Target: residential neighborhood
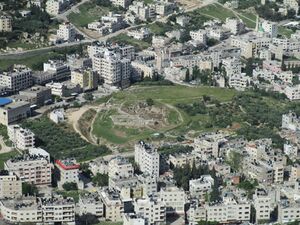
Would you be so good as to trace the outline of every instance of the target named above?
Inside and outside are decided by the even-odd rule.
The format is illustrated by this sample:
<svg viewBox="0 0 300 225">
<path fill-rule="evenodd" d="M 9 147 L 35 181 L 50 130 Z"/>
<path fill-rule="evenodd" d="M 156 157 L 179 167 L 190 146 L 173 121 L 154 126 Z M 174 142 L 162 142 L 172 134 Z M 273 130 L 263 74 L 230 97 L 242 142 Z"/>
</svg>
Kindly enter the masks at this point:
<svg viewBox="0 0 300 225">
<path fill-rule="evenodd" d="M 0 225 L 20 224 L 55 225 L 164 225 L 300 225 L 300 2 L 296 0 L 17 0 L 0 0 Z"/>
</svg>

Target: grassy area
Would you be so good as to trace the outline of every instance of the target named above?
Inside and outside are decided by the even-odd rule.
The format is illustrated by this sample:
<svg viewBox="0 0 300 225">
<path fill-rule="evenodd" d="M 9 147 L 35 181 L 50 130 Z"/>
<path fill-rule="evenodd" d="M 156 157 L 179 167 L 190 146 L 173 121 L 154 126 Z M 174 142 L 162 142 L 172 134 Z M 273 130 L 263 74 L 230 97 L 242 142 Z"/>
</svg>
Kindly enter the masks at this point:
<svg viewBox="0 0 300 225">
<path fill-rule="evenodd" d="M 220 21 L 224 21 L 229 17 L 238 17 L 243 20 L 247 27 L 251 28 L 255 28 L 256 24 L 256 15 L 252 13 L 246 12 L 239 12 L 240 15 L 234 15 L 236 14 L 232 11 L 220 5 L 216 4 L 212 4 L 197 10 L 204 15 L 206 15 L 215 18 L 222 20 Z"/>
<path fill-rule="evenodd" d="M 94 225 L 121 225 L 124 223 L 122 222 L 115 222 L 107 221 L 103 221 L 97 224 Z"/>
<path fill-rule="evenodd" d="M 205 125 L 206 116 L 204 115 L 190 116 L 182 110 L 176 108 L 175 106 L 179 103 L 192 103 L 196 101 L 200 101 L 204 95 L 211 96 L 212 98 L 222 102 L 231 100 L 235 94 L 234 90 L 216 88 L 206 87 L 193 87 L 179 86 L 136 86 L 122 92 L 114 93 L 110 102 L 115 105 L 120 105 L 126 103 L 131 103 L 143 101 L 151 97 L 155 101 L 157 105 L 166 105 L 169 109 L 166 116 L 166 120 L 170 125 L 163 128 L 154 130 L 149 128 L 135 128 L 115 125 L 111 118 L 112 115 L 116 115 L 119 113 L 115 110 L 111 110 L 100 112 L 93 125 L 93 133 L 97 136 L 111 143 L 118 144 L 124 144 L 141 139 L 151 139 L 155 133 L 175 132 L 174 136 L 191 129 L 200 130 L 198 131 L 205 129 Z M 170 107 L 175 107 L 175 110 L 170 108 Z"/>
<path fill-rule="evenodd" d="M 9 48 L 20 48 L 28 50 L 30 49 L 34 49 L 38 47 L 38 45 L 37 44 L 29 43 L 24 43 L 20 41 L 15 41 L 17 42 L 9 42 L 8 45 Z"/>
<path fill-rule="evenodd" d="M 0 154 L 0 170 L 4 168 L 4 162 L 13 157 L 19 154 L 18 153 L 17 151 L 11 151 L 13 152 L 9 152 Z"/>
<path fill-rule="evenodd" d="M 120 43 L 122 43 L 134 46 L 139 51 L 147 48 L 151 46 L 151 44 L 145 41 L 139 40 L 135 40 L 137 39 L 132 38 L 125 34 L 120 34 L 116 36 L 109 39 L 109 41 Z"/>
<path fill-rule="evenodd" d="M 109 149 L 105 146 L 98 146 L 92 145 L 87 142 L 81 138 L 79 134 L 74 131 L 66 124 L 60 124 L 58 125 L 49 120 L 46 116 L 40 118 L 35 120 L 28 120 L 23 123 L 22 126 L 31 129 L 35 133 L 37 141 L 37 145 L 40 146 L 50 153 L 50 155 L 56 159 L 69 158 L 75 158 L 79 161 L 83 161 L 92 159 L 110 153 Z"/>
<path fill-rule="evenodd" d="M 101 137 L 110 142 L 116 144 L 124 144 L 130 141 L 135 140 L 143 139 L 149 136 L 154 132 L 150 130 L 143 128 L 140 129 L 136 128 L 137 129 L 131 128 L 127 128 L 123 126 L 116 126 L 114 125 L 112 120 L 111 120 L 110 116 L 115 115 L 117 115 L 117 112 L 113 110 L 109 110 L 111 111 L 106 111 L 102 113 L 100 113 L 96 119 L 94 124 L 93 125 L 93 133 L 97 135 L 95 136 Z"/>
<path fill-rule="evenodd" d="M 158 35 L 165 35 L 165 33 L 173 30 L 176 29 L 176 26 L 171 25 L 166 23 L 156 22 L 154 23 L 148 24 L 146 27 L 150 29 L 153 34 Z"/>
<path fill-rule="evenodd" d="M 68 17 L 69 21 L 78 27 L 84 27 L 88 24 L 95 21 L 100 19 L 101 17 L 106 15 L 109 11 L 109 9 L 105 7 L 102 7 L 98 6 L 93 2 L 87 2 L 79 6 L 79 13 L 72 12 Z"/>
<path fill-rule="evenodd" d="M 211 16 L 211 17 L 219 19 L 223 21 L 224 21 L 229 17 L 235 17 L 234 13 L 230 10 L 225 8 L 220 5 L 216 4 L 213 4 L 209 5 L 200 9 L 199 12 L 204 14 L 205 15 Z"/>
<path fill-rule="evenodd" d="M 43 54 L 36 55 L 27 57 L 28 58 L 16 59 L 0 59 L 0 69 L 2 70 L 6 70 L 6 69 L 14 64 L 23 64 L 31 68 L 35 68 L 40 66 L 38 65 L 41 65 L 49 59 L 58 57 L 61 55 L 59 54 L 51 51 Z"/>
<path fill-rule="evenodd" d="M 81 190 L 78 190 L 74 191 L 57 191 L 57 193 L 61 195 L 66 198 L 66 197 L 70 197 L 73 198 L 76 203 L 78 203 L 79 199 L 79 196 L 82 194 L 89 193 L 86 191 Z"/>
<path fill-rule="evenodd" d="M 289 38 L 292 36 L 290 35 L 294 33 L 294 31 L 288 28 L 281 26 L 279 26 L 278 29 L 278 34 L 288 38 Z"/>
</svg>

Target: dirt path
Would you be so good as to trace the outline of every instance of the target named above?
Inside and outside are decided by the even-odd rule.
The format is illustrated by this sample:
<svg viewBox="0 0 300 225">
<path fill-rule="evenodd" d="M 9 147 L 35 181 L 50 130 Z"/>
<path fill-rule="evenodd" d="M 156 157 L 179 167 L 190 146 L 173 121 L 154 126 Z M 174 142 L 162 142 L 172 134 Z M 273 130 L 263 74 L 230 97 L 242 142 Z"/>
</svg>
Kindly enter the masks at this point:
<svg viewBox="0 0 300 225">
<path fill-rule="evenodd" d="M 2 136 L 0 136 L 0 146 L 1 144 L 0 154 L 9 152 L 13 151 L 13 148 L 12 147 L 8 147 L 5 143 Z"/>
<path fill-rule="evenodd" d="M 82 115 L 90 109 L 95 109 L 98 113 L 98 107 L 90 105 L 86 105 L 76 110 L 72 109 L 66 112 L 69 124 L 72 125 L 73 129 L 80 135 L 82 139 L 87 140 L 85 141 L 90 142 L 90 140 L 89 140 L 82 134 L 80 129 L 79 128 L 79 124 L 78 122 Z M 91 143 L 94 144 L 96 143 Z"/>
</svg>

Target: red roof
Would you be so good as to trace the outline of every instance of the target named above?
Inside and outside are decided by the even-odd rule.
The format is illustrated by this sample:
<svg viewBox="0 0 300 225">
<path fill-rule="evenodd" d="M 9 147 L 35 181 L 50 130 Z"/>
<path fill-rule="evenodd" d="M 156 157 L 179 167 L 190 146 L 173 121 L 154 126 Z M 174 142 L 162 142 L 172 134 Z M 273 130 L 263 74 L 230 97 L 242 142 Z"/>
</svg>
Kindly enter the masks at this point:
<svg viewBox="0 0 300 225">
<path fill-rule="evenodd" d="M 80 168 L 80 165 L 79 164 L 65 165 L 63 161 L 57 160 L 54 162 L 63 169 L 65 170 L 69 170 L 78 169 Z"/>
</svg>

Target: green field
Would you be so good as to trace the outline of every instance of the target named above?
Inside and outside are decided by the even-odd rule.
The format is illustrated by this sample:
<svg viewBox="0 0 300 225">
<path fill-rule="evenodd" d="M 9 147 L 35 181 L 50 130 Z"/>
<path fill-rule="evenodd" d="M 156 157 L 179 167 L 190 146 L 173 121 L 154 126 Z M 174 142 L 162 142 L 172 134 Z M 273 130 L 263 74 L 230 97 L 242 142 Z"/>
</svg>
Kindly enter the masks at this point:
<svg viewBox="0 0 300 225">
<path fill-rule="evenodd" d="M 220 5 L 216 4 L 212 4 L 210 5 L 209 5 L 200 9 L 199 12 L 203 14 L 211 17 L 214 18 L 221 19 L 219 20 L 224 21 L 229 17 L 235 17 L 234 13 L 230 10 L 225 8 Z"/>
<path fill-rule="evenodd" d="M 236 15 L 234 12 L 218 4 L 212 4 L 197 10 L 204 15 L 214 18 L 219 19 L 222 21 L 224 21 L 229 17 L 239 17 L 245 23 L 247 27 L 251 28 L 255 28 L 256 22 L 256 15 L 252 13 L 246 12 L 237 12 L 240 13 Z"/>
<path fill-rule="evenodd" d="M 125 34 L 120 34 L 116 36 L 109 39 L 109 41 L 120 43 L 122 43 L 134 46 L 138 51 L 140 51 L 147 48 L 151 46 L 151 44 L 145 41 L 135 39 Z"/>
<path fill-rule="evenodd" d="M 279 26 L 278 29 L 278 34 L 279 34 L 287 38 L 290 38 L 291 36 L 292 33 L 293 35 L 294 31 L 288 28 L 281 26 Z"/>
<path fill-rule="evenodd" d="M 192 103 L 196 101 L 200 101 L 204 95 L 209 96 L 213 99 L 222 102 L 230 101 L 236 92 L 234 90 L 206 87 L 190 87 L 175 85 L 177 86 L 138 86 L 132 87 L 125 91 L 114 93 L 111 97 L 110 102 L 114 105 L 118 106 L 128 102 L 132 103 L 137 102 L 144 101 L 149 98 L 153 99 L 156 105 L 164 105 L 168 107 L 169 111 L 166 118 L 170 125 L 159 130 L 155 130 L 147 128 L 135 128 L 115 125 L 110 116 L 118 114 L 117 110 L 105 110 L 99 113 L 93 125 L 93 132 L 96 136 L 104 139 L 110 143 L 117 144 L 127 144 L 130 142 L 140 140 L 140 139 L 155 138 L 154 133 L 163 133 L 170 132 L 174 135 L 181 135 L 182 133 L 192 129 L 198 131 L 205 129 L 204 124 L 207 117 L 203 115 L 188 116 L 184 111 L 177 108 L 175 104 L 182 103 Z"/>
<path fill-rule="evenodd" d="M 88 24 L 95 21 L 100 19 L 101 17 L 106 15 L 109 11 L 109 9 L 105 7 L 102 7 L 98 6 L 93 2 L 87 2 L 79 6 L 80 13 L 78 13 L 72 12 L 68 17 L 69 21 L 78 27 L 84 27 Z"/>
<path fill-rule="evenodd" d="M 17 151 L 13 151 L 11 152 L 5 153 L 1 153 L 0 156 L 0 170 L 4 168 L 4 162 L 13 157 L 19 154 L 18 153 Z"/>
</svg>

